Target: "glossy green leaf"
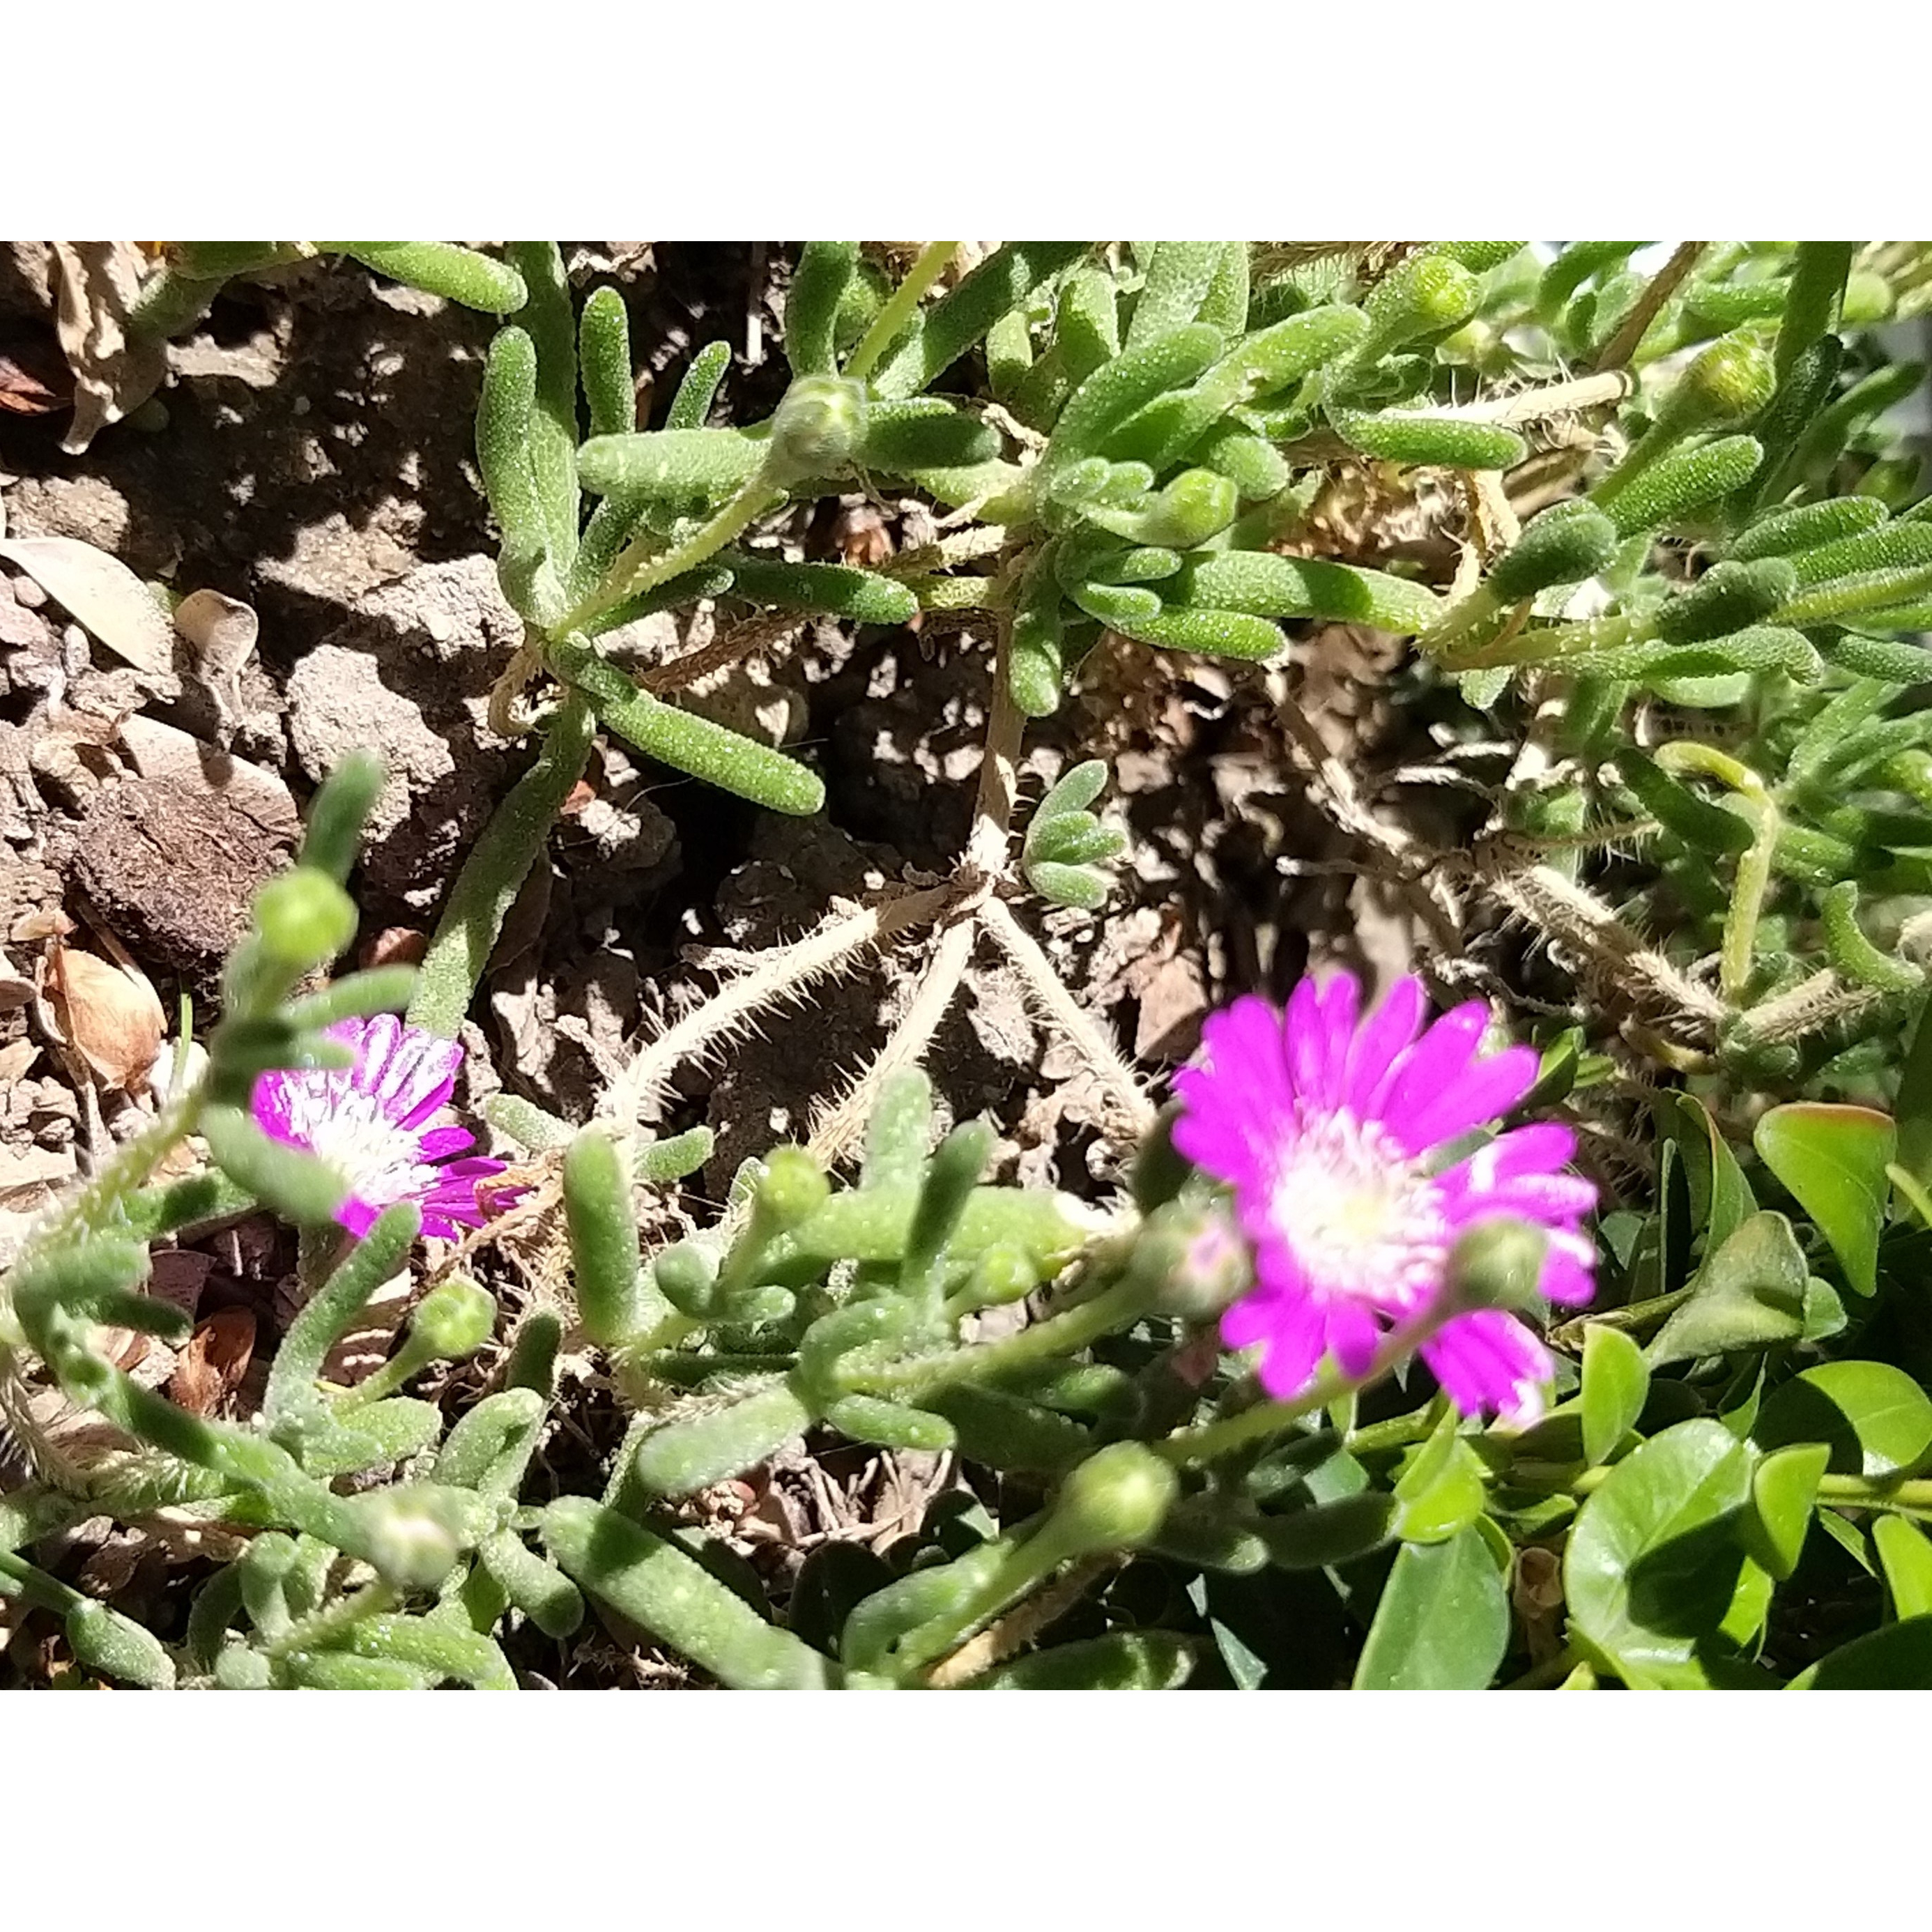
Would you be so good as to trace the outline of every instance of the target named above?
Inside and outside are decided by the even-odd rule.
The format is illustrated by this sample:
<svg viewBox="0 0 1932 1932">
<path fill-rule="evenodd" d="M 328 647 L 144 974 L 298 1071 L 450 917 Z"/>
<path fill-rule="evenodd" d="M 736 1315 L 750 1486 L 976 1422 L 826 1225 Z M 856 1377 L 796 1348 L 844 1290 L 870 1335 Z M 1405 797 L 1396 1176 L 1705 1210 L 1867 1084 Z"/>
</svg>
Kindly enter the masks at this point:
<svg viewBox="0 0 1932 1932">
<path fill-rule="evenodd" d="M 1809 1102 L 1774 1107 L 1760 1118 L 1754 1132 L 1754 1144 L 1767 1165 L 1814 1220 L 1832 1247 L 1852 1288 L 1867 1297 L 1876 1292 L 1877 1249 L 1890 1188 L 1886 1170 L 1893 1158 L 1898 1136 L 1892 1118 L 1868 1108 Z"/>
<path fill-rule="evenodd" d="M 1831 1454 L 1826 1444 L 1796 1443 L 1767 1454 L 1760 1461 L 1753 1473 L 1750 1510 L 1742 1526 L 1744 1541 L 1755 1561 L 1774 1579 L 1787 1578 L 1796 1568 L 1815 1505 L 1819 1482 Z"/>
<path fill-rule="evenodd" d="M 1510 1613 L 1505 1582 L 1480 1532 L 1469 1526 L 1449 1540 L 1432 1544 L 1405 1544 L 1398 1553 L 1384 1588 L 1352 1682 L 1358 1690 L 1482 1689 L 1491 1682 L 1508 1645 Z"/>
<path fill-rule="evenodd" d="M 1804 1333 L 1808 1272 L 1791 1224 L 1782 1216 L 1764 1211 L 1748 1219 L 1699 1270 L 1690 1298 L 1674 1312 L 1645 1352 L 1652 1368 L 1676 1361 L 1794 1340 Z"/>
<path fill-rule="evenodd" d="M 1932 1614 L 1932 1541 L 1916 1523 L 1899 1516 L 1882 1515 L 1873 1523 L 1871 1533 L 1897 1617 L 1902 1621 Z"/>
<path fill-rule="evenodd" d="M 1757 1204 L 1741 1166 L 1708 1109 L 1689 1094 L 1676 1094 L 1654 1096 L 1660 1126 L 1677 1145 L 1689 1190 L 1692 1222 L 1703 1232 L 1703 1256 L 1712 1258 L 1756 1210 Z"/>
<path fill-rule="evenodd" d="M 1826 1364 L 1807 1370 L 1775 1390 L 1766 1403 L 1751 1437 L 1762 1450 L 1804 1441 L 1829 1444 L 1828 1469 L 1834 1473 L 1883 1476 L 1913 1467 L 1932 1446 L 1932 1400 L 1904 1370 L 1876 1361 L 1846 1360 Z"/>
<path fill-rule="evenodd" d="M 1857 1526 L 1836 1510 L 1827 1508 L 1818 1510 L 1816 1518 L 1820 1528 L 1845 1551 L 1868 1576 L 1876 1575 L 1864 1534 Z"/>
<path fill-rule="evenodd" d="M 1586 1328 L 1582 1370 L 1581 1411 L 1583 1451 L 1586 1461 L 1593 1466 L 1606 1460 L 1642 1414 L 1649 1389 L 1650 1374 L 1642 1348 L 1624 1331 L 1592 1323 Z"/>
<path fill-rule="evenodd" d="M 1932 1193 L 1932 1000 L 1922 1006 L 1902 1072 L 1895 1103 L 1898 1163 L 1923 1191 Z"/>
<path fill-rule="evenodd" d="M 1486 1496 L 1483 1466 L 1468 1444 L 1456 1433 L 1460 1418 L 1448 1411 L 1429 1441 L 1419 1447 L 1394 1488 L 1398 1505 L 1394 1533 L 1405 1542 L 1437 1544 L 1448 1541 L 1474 1522 L 1482 1511 Z"/>
<path fill-rule="evenodd" d="M 1718 1420 L 1700 1418 L 1676 1424 L 1621 1461 L 1582 1504 L 1567 1546 L 1563 1574 L 1575 1634 L 1596 1661 L 1637 1688 L 1703 1680 L 1698 1658 L 1730 1612 L 1746 1556 L 1738 1534 L 1750 1496 L 1751 1454 Z"/>
<path fill-rule="evenodd" d="M 1837 1650 L 1791 1683 L 1790 1689 L 1846 1690 L 1932 1690 L 1932 1615 L 1921 1615 L 1872 1632 Z"/>
</svg>

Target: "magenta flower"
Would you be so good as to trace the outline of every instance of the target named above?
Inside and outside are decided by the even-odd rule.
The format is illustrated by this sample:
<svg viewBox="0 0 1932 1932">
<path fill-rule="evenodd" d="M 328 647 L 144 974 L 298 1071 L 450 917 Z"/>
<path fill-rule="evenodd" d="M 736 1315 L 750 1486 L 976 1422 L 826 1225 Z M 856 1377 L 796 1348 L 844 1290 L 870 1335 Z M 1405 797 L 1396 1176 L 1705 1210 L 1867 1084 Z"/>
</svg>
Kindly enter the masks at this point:
<svg viewBox="0 0 1932 1932">
<path fill-rule="evenodd" d="M 339 1022 L 325 1029 L 326 1036 L 356 1048 L 356 1065 L 347 1070 L 272 1071 L 259 1077 L 251 1096 L 254 1120 L 274 1139 L 325 1158 L 349 1180 L 351 1192 L 335 1218 L 352 1233 L 362 1237 L 384 1209 L 403 1200 L 416 1200 L 422 1208 L 424 1234 L 453 1240 L 462 1228 L 480 1227 L 499 1202 L 484 1202 L 479 1185 L 504 1172 L 505 1163 L 483 1156 L 458 1159 L 476 1144 L 470 1132 L 450 1122 L 436 1123 L 449 1105 L 462 1054 L 458 1044 L 385 1014 Z"/>
<path fill-rule="evenodd" d="M 1488 1013 L 1480 1002 L 1460 1005 L 1420 1032 L 1427 1004 L 1420 980 L 1405 977 L 1359 1027 L 1360 986 L 1344 971 L 1318 987 L 1304 980 L 1282 1012 L 1258 998 L 1245 997 L 1205 1022 L 1202 1060 L 1175 1077 L 1184 1111 L 1174 1125 L 1174 1144 L 1198 1167 L 1232 1185 L 1241 1225 L 1256 1250 L 1257 1286 L 1226 1312 L 1221 1334 L 1230 1348 L 1263 1346 L 1258 1378 L 1271 1396 L 1289 1400 L 1304 1391 L 1325 1353 L 1352 1376 L 1366 1371 L 1387 1328 L 1426 1312 L 1444 1292 L 1450 1252 L 1460 1234 L 1484 1220 L 1506 1214 L 1539 1224 L 1549 1237 L 1538 1289 L 1551 1302 L 1582 1304 L 1594 1293 L 1594 1246 L 1580 1224 L 1596 1201 L 1592 1184 L 1563 1170 L 1576 1151 L 1572 1132 L 1551 1122 L 1514 1127 L 1451 1165 L 1440 1160 L 1444 1145 L 1493 1120 L 1520 1101 L 1537 1077 L 1538 1055 L 1522 1046 L 1477 1058 Z M 1421 1355 L 1463 1414 L 1494 1412 L 1521 1426 L 1540 1416 L 1553 1364 L 1540 1339 L 1513 1312 L 1490 1308 L 1454 1316 L 1421 1346 Z"/>
</svg>

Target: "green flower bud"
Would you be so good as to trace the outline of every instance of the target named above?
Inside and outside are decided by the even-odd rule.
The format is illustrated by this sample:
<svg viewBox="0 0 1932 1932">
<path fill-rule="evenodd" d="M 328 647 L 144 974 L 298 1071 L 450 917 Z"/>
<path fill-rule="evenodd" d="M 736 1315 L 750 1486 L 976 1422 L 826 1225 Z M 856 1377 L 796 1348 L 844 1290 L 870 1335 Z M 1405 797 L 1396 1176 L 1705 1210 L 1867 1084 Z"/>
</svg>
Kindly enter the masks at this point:
<svg viewBox="0 0 1932 1932">
<path fill-rule="evenodd" d="M 1504 1216 L 1484 1220 L 1467 1231 L 1456 1244 L 1449 1256 L 1446 1284 L 1447 1297 L 1460 1312 L 1486 1308 L 1534 1309 L 1540 1306 L 1536 1291 L 1548 1238 L 1542 1229 L 1521 1219 Z"/>
<path fill-rule="evenodd" d="M 1155 1536 L 1179 1491 L 1178 1478 L 1174 1468 L 1140 1443 L 1123 1441 L 1105 1447 L 1071 1471 L 1062 1488 L 1050 1519 L 1040 1532 L 1070 1556 L 1136 1547 Z"/>
<path fill-rule="evenodd" d="M 254 910 L 255 926 L 266 946 L 290 968 L 304 972 L 338 956 L 354 937 L 358 919 L 354 904 L 342 886 L 324 872 L 304 865 L 270 880 L 257 894 Z"/>
<path fill-rule="evenodd" d="M 1180 1255 L 1163 1285 L 1158 1304 L 1162 1310 L 1190 1320 L 1204 1321 L 1219 1316 L 1251 1286 L 1253 1277 L 1250 1253 L 1225 1205 L 1217 1204 L 1191 1214 Z"/>
<path fill-rule="evenodd" d="M 764 1174 L 758 1186 L 759 1203 L 776 1229 L 790 1228 L 804 1221 L 823 1205 L 831 1192 L 829 1181 L 816 1161 L 802 1148 L 782 1145 L 766 1156 Z"/>
<path fill-rule="evenodd" d="M 1744 421 L 1769 404 L 1777 385 L 1772 357 L 1752 338 L 1742 332 L 1720 338 L 1694 360 L 1668 398 L 1659 416 L 1660 424 L 1667 418 L 1680 432 L 1694 428 L 1727 427 Z"/>
<path fill-rule="evenodd" d="M 462 1360 L 472 1354 L 488 1340 L 493 1330 L 496 1310 L 495 1299 L 476 1282 L 462 1276 L 453 1276 L 432 1288 L 417 1306 L 411 1323 L 412 1341 L 428 1353 L 427 1359 Z"/>
<path fill-rule="evenodd" d="M 863 386 L 840 377 L 812 374 L 794 380 L 774 415 L 764 471 L 773 483 L 782 484 L 811 477 L 833 475 L 845 469 L 866 430 L 866 397 Z"/>
<path fill-rule="evenodd" d="M 353 1498 L 368 1526 L 356 1552 L 374 1564 L 383 1580 L 401 1590 L 434 1590 L 448 1575 L 459 1555 L 506 1528 L 514 1513 L 511 1503 L 427 1484 L 414 1484 Z"/>
<path fill-rule="evenodd" d="M 431 1499 L 396 1492 L 378 1492 L 365 1504 L 370 1522 L 365 1546 L 368 1559 L 388 1582 L 404 1590 L 431 1589 L 441 1584 L 456 1562 L 459 1549 L 458 1538 L 446 1514 Z"/>
</svg>

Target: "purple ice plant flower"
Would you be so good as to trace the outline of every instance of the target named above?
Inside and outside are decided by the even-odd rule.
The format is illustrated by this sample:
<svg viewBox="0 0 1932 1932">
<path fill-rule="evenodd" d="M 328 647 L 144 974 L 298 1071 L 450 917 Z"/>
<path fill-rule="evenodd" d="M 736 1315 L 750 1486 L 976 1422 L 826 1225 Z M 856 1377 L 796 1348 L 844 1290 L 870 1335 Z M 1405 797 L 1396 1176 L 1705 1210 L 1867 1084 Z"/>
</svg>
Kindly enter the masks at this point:
<svg viewBox="0 0 1932 1932">
<path fill-rule="evenodd" d="M 1419 980 L 1406 976 L 1359 1024 L 1360 987 L 1352 974 L 1298 985 L 1284 1012 L 1258 998 L 1245 997 L 1206 1020 L 1199 1061 L 1175 1077 L 1183 1110 L 1172 1130 L 1175 1147 L 1198 1167 L 1231 1185 L 1240 1222 L 1256 1252 L 1256 1286 L 1224 1313 L 1222 1338 L 1230 1348 L 1262 1347 L 1258 1376 L 1270 1396 L 1291 1400 L 1306 1389 L 1325 1354 L 1351 1376 L 1366 1372 L 1387 1328 L 1426 1313 L 1445 1292 L 1450 1252 L 1461 1234 L 1486 1219 L 1508 1215 L 1537 1224 L 1548 1237 L 1538 1289 L 1548 1301 L 1575 1306 L 1592 1298 L 1595 1247 L 1581 1226 L 1597 1198 L 1591 1183 L 1564 1170 L 1575 1154 L 1574 1135 L 1553 1122 L 1517 1126 L 1452 1162 L 1444 1150 L 1515 1106 L 1536 1079 L 1539 1056 L 1524 1046 L 1478 1057 L 1489 1014 L 1479 1001 L 1459 1006 L 1424 1029 L 1428 1003 Z M 1420 1353 L 1457 1408 L 1526 1426 L 1541 1414 L 1553 1364 L 1540 1338 L 1512 1312 L 1491 1307 L 1453 1316 L 1422 1343 Z"/>
<path fill-rule="evenodd" d="M 349 1180 L 351 1192 L 335 1217 L 349 1232 L 361 1238 L 386 1208 L 406 1199 L 419 1203 L 425 1234 L 454 1240 L 464 1228 L 478 1228 L 511 1191 L 488 1201 L 481 1186 L 505 1171 L 505 1162 L 469 1154 L 475 1136 L 446 1118 L 462 1054 L 458 1044 L 384 1014 L 338 1022 L 325 1029 L 325 1036 L 352 1047 L 357 1058 L 350 1070 L 271 1071 L 259 1077 L 251 1096 L 254 1120 L 273 1139 L 324 1158 Z"/>
</svg>

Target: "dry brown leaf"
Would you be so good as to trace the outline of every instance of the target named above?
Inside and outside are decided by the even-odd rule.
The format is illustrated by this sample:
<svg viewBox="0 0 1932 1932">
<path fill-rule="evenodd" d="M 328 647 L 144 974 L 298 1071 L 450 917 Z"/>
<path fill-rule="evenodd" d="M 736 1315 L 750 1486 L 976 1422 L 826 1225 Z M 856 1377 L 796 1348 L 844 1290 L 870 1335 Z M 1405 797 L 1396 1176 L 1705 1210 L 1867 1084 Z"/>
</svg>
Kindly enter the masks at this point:
<svg viewBox="0 0 1932 1932">
<path fill-rule="evenodd" d="M 398 926 L 382 928 L 363 943 L 358 956 L 358 963 L 364 970 L 394 964 L 414 964 L 421 962 L 427 950 L 429 935 L 416 928 Z"/>
<path fill-rule="evenodd" d="M 74 921 L 58 906 L 32 908 L 16 919 L 6 933 L 9 943 L 34 943 L 50 938 L 62 938 L 75 929 Z"/>
<path fill-rule="evenodd" d="M 83 454 L 99 429 L 122 418 L 152 395 L 167 371 L 165 344 L 154 337 L 129 336 L 126 317 L 140 291 L 144 259 L 136 244 L 102 242 L 52 244 L 59 272 L 57 321 L 61 345 L 75 376 L 74 418 L 61 446 L 68 454 Z"/>
<path fill-rule="evenodd" d="M 71 394 L 63 394 L 46 380 L 53 371 L 32 365 L 41 361 L 30 351 L 11 352 L 0 350 L 0 412 L 35 417 L 51 413 L 70 406 Z"/>
<path fill-rule="evenodd" d="M 173 674 L 174 632 L 160 602 L 125 564 L 93 545 L 74 538 L 39 537 L 0 540 L 0 557 L 26 572 L 94 637 L 121 658 L 178 694 L 178 684 Z"/>
<path fill-rule="evenodd" d="M 259 634 L 259 618 L 252 607 L 209 589 L 202 589 L 186 597 L 174 613 L 175 628 L 190 646 L 195 673 L 213 703 L 224 737 L 241 722 L 244 713 L 239 674 L 255 649 Z"/>
<path fill-rule="evenodd" d="M 116 1326 L 103 1325 L 94 1330 L 95 1349 L 116 1368 L 130 1374 L 148 1358 L 155 1345 L 153 1338 L 142 1331 Z"/>
<path fill-rule="evenodd" d="M 151 984 L 98 956 L 56 943 L 50 952 L 50 988 L 56 1016 L 64 1034 L 104 1086 L 136 1092 L 145 1087 L 166 1030 L 166 1015 Z"/>
<path fill-rule="evenodd" d="M 196 1415 L 210 1416 L 241 1383 L 251 1360 L 256 1330 L 254 1315 L 247 1309 L 224 1308 L 198 1324 L 180 1353 L 167 1392 L 176 1402 Z"/>
</svg>

